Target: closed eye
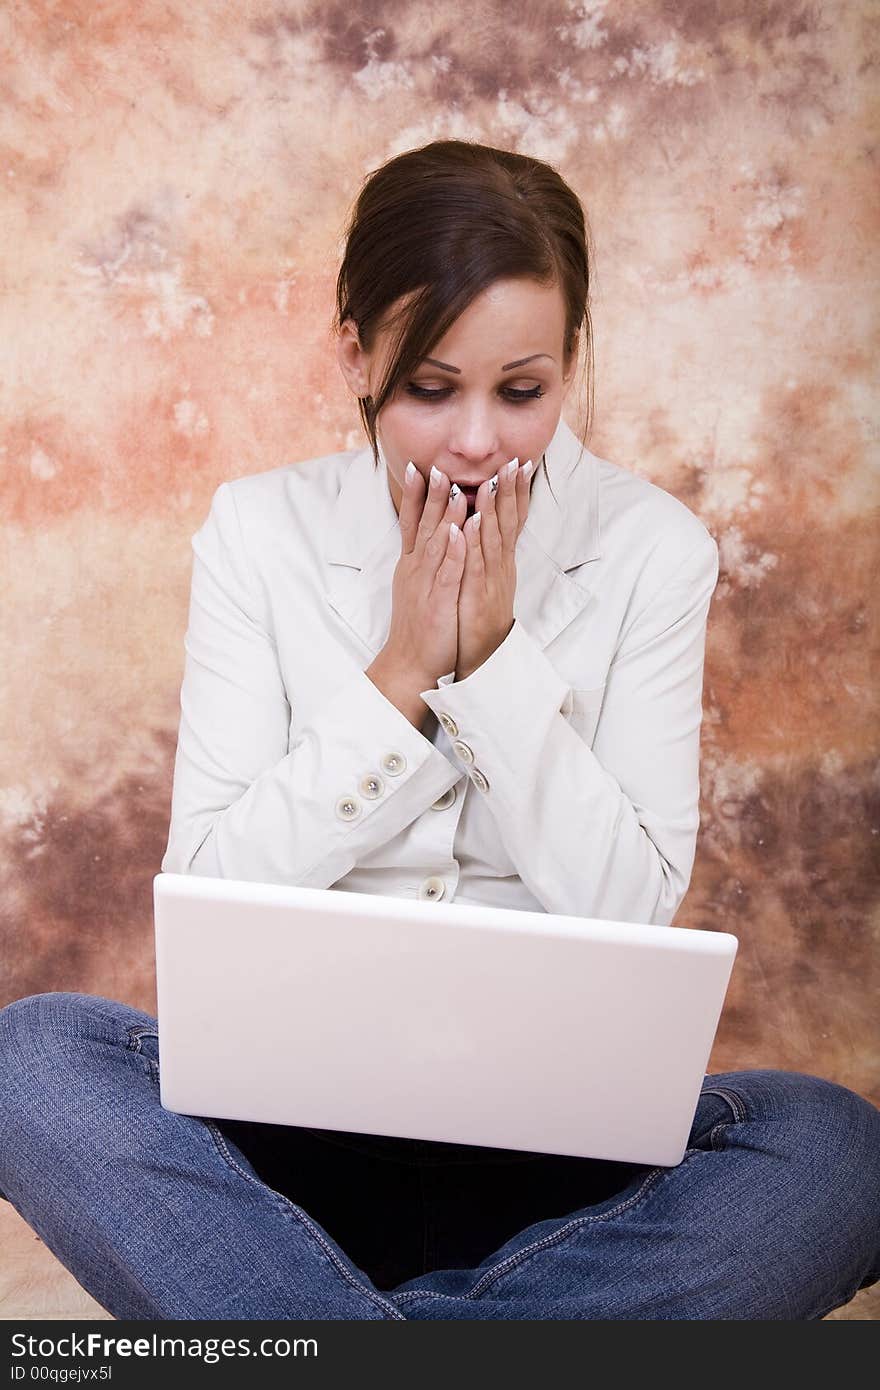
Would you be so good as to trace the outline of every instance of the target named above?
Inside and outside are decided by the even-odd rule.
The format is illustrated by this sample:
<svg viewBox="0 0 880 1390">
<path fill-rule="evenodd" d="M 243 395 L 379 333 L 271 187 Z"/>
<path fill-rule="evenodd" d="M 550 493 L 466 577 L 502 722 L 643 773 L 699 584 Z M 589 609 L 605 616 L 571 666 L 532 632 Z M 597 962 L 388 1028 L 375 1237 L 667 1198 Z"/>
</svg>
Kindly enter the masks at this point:
<svg viewBox="0 0 880 1390">
<path fill-rule="evenodd" d="M 438 401 L 445 398 L 451 394 L 452 388 L 433 389 L 421 387 L 411 381 L 406 388 L 407 392 L 417 399 L 428 401 Z M 501 393 L 509 402 L 514 404 L 539 399 L 544 395 L 543 387 L 537 386 L 528 390 L 518 390 L 514 388 L 503 388 Z"/>
</svg>

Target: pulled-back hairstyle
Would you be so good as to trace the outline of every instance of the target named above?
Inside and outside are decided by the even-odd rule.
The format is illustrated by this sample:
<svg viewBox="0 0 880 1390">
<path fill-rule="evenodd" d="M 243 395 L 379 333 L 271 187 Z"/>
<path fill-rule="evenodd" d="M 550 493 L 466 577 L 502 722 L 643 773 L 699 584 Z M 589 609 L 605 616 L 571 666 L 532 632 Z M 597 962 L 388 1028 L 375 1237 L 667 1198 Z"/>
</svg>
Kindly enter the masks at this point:
<svg viewBox="0 0 880 1390">
<path fill-rule="evenodd" d="M 335 332 L 350 318 L 357 330 L 362 350 L 372 352 L 379 328 L 393 330 L 391 354 L 377 396 L 359 398 L 359 411 L 378 468 L 376 419 L 384 405 L 477 295 L 498 279 L 529 278 L 544 286 L 559 285 L 565 303 L 564 366 L 569 366 L 579 328 L 588 353 L 588 409 L 582 443 L 586 446 L 593 414 L 593 348 L 589 301 L 590 264 L 589 229 L 579 199 L 553 167 L 532 157 L 473 142 L 441 139 L 393 158 L 366 177 L 347 222 L 344 255 L 337 280 Z M 389 311 L 398 299 L 403 300 L 394 316 Z"/>
</svg>

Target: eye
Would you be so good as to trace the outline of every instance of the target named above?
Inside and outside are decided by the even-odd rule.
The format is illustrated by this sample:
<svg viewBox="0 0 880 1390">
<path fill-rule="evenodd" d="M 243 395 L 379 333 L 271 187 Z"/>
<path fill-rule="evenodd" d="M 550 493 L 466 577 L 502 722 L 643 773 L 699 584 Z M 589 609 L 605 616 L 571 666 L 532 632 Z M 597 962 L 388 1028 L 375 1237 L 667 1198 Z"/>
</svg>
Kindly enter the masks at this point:
<svg viewBox="0 0 880 1390">
<path fill-rule="evenodd" d="M 545 393 L 542 387 L 537 386 L 528 390 L 518 390 L 514 388 L 502 388 L 501 394 L 511 403 L 515 404 L 542 398 Z M 429 401 L 438 401 L 447 397 L 451 392 L 452 388 L 433 389 L 420 387 L 415 383 L 409 382 L 406 388 L 407 392 L 417 399 Z"/>
<path fill-rule="evenodd" d="M 512 402 L 520 402 L 539 399 L 543 397 L 544 391 L 542 387 L 538 386 L 527 390 L 518 390 L 514 388 L 504 388 L 503 392 Z"/>
</svg>

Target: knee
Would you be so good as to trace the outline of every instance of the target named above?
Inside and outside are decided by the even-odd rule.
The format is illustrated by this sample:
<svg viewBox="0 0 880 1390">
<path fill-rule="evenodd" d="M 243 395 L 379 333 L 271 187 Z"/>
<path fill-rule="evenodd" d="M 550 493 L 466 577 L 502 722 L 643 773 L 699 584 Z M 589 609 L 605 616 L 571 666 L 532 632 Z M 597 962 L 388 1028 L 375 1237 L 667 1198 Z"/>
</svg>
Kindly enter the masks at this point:
<svg viewBox="0 0 880 1390">
<path fill-rule="evenodd" d="M 736 1119 L 771 1120 L 784 1123 L 791 1119 L 802 1133 L 814 1131 L 831 1145 L 842 1138 L 849 1148 L 863 1142 L 877 1159 L 880 1136 L 880 1112 L 871 1102 L 844 1086 L 822 1077 L 798 1072 L 769 1069 L 755 1069 L 749 1071 L 724 1073 L 707 1078 L 708 1088 L 732 1095 L 740 1101 Z"/>
<path fill-rule="evenodd" d="M 30 1051 L 33 1046 L 39 1048 L 42 1041 L 51 1037 L 54 1041 L 63 1036 L 75 1036 L 81 1033 L 83 1024 L 90 1012 L 90 1004 L 97 1002 L 92 996 L 67 992 L 47 992 L 27 996 L 14 1000 L 0 1011 L 0 1042 L 4 1055 L 8 1049 Z"/>
<path fill-rule="evenodd" d="M 78 1001 L 87 997 L 67 993 L 56 992 L 31 995 L 17 999 L 6 1005 L 0 1012 L 0 1070 L 8 1077 L 20 1066 L 28 1065 L 34 1053 L 41 1053 L 50 1038 L 54 1041 L 65 1031 L 75 1031 L 78 1011 Z"/>
<path fill-rule="evenodd" d="M 829 1267 L 837 1270 L 845 1288 L 844 1299 L 880 1278 L 880 1110 L 855 1091 L 820 1077 L 800 1077 L 801 1129 L 799 1152 L 803 1181 L 802 1217 L 825 1232 L 825 1257 Z"/>
<path fill-rule="evenodd" d="M 836 1162 L 860 1171 L 880 1182 L 880 1111 L 869 1101 L 851 1089 L 825 1078 L 796 1072 L 769 1072 L 774 1089 L 774 1109 L 780 1119 L 790 1121 L 802 1136 L 804 1143 Z"/>
<path fill-rule="evenodd" d="M 87 994 L 57 991 L 26 996 L 13 1001 L 0 1010 L 0 1084 L 6 1096 L 23 1084 L 32 1094 L 40 1078 L 63 1076 L 64 1066 L 58 1064 L 68 1060 L 84 1042 L 100 1042 L 117 1043 L 132 1027 L 152 1025 L 154 1021 L 148 1014 L 115 1001 Z"/>
<path fill-rule="evenodd" d="M 805 1209 L 831 1204 L 837 1222 L 849 1215 L 855 1227 L 879 1240 L 877 1228 L 880 1217 L 880 1110 L 857 1092 L 825 1078 L 797 1072 L 767 1070 L 730 1075 L 728 1088 L 738 1094 L 744 1111 L 738 1118 L 757 1123 L 769 1148 L 781 1151 L 801 1176 L 800 1199 Z"/>
<path fill-rule="evenodd" d="M 67 1080 L 72 1038 L 82 1035 L 87 1008 L 86 997 L 58 992 L 32 995 L 16 999 L 0 1010 L 0 1195 L 6 1196 L 17 1187 L 16 1173 L 24 1155 L 27 1162 L 31 1162 L 34 1132 L 67 1101 L 64 1092 Z"/>
<path fill-rule="evenodd" d="M 805 1088 L 804 1112 L 808 1118 L 809 1127 L 819 1151 L 825 1153 L 839 1189 L 845 1185 L 864 1202 L 864 1215 L 876 1225 L 880 1222 L 880 1110 L 864 1097 L 844 1086 L 825 1079 L 812 1077 L 804 1079 L 812 1084 Z"/>
<path fill-rule="evenodd" d="M 106 1097 L 113 1070 L 127 1056 L 134 1056 L 131 1029 L 155 1027 L 155 1020 L 138 1009 L 98 996 L 59 991 L 21 997 L 0 1010 L 0 1190 L 4 1169 L 24 1153 L 51 1153 L 57 1159 L 78 1118 L 87 1117 L 94 1109 L 94 1094 L 97 1086 Z"/>
<path fill-rule="evenodd" d="M 824 1078 L 797 1072 L 757 1070 L 712 1077 L 710 1086 L 727 1094 L 732 1114 L 718 1147 L 737 1149 L 745 1192 L 763 1241 L 776 1229 L 785 1233 L 775 1249 L 780 1259 L 779 1284 L 782 1289 L 797 1260 L 816 1285 L 811 1306 L 837 1307 L 880 1276 L 880 1112 L 870 1101 L 844 1086 Z"/>
<path fill-rule="evenodd" d="M 880 1112 L 871 1102 L 844 1086 L 822 1077 L 798 1072 L 769 1069 L 758 1069 L 720 1074 L 708 1078 L 708 1088 L 727 1096 L 733 1120 L 744 1122 L 753 1135 L 763 1134 L 762 1142 L 807 1166 L 819 1184 L 824 1176 L 834 1181 L 840 1190 L 845 1183 L 872 1200 L 872 1210 L 880 1210 Z"/>
</svg>

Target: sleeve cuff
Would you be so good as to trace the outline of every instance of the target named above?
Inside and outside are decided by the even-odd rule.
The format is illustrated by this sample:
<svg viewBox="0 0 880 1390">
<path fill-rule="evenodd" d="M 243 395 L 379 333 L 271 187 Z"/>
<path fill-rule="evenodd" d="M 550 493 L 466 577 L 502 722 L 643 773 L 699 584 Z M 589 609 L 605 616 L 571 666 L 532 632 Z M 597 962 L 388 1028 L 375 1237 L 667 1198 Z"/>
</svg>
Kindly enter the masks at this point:
<svg viewBox="0 0 880 1390">
<path fill-rule="evenodd" d="M 567 714 L 571 708 L 571 690 L 542 651 L 517 618 L 506 638 L 485 662 L 462 681 L 455 681 L 453 673 L 439 678 L 436 687 L 420 692 L 421 697 L 446 728 L 441 716 L 445 714 L 462 730 L 495 730 L 493 741 L 500 737 L 502 744 L 510 736 L 516 737 L 534 721 L 536 711 L 549 709 Z"/>
<path fill-rule="evenodd" d="M 419 772 L 421 794 L 432 800 L 444 794 L 461 775 L 454 765 L 380 690 L 363 671 L 359 680 L 351 686 L 341 689 L 325 708 L 324 715 L 329 722 L 351 732 L 350 764 L 355 767 L 364 754 L 384 772 L 392 772 L 396 778 L 398 768 L 407 772 L 396 785 L 402 786 L 414 773 Z M 368 739 L 363 733 L 369 729 Z"/>
</svg>

